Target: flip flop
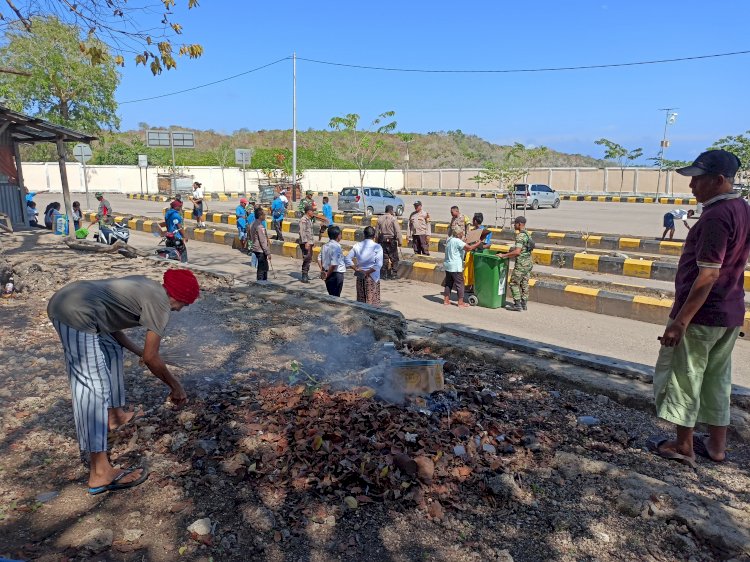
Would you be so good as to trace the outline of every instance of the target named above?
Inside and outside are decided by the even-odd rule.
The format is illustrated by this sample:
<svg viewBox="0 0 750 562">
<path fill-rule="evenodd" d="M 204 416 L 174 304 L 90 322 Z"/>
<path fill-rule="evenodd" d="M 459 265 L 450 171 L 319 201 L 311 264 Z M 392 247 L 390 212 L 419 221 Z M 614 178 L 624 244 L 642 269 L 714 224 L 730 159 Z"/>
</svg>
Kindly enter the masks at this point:
<svg viewBox="0 0 750 562">
<path fill-rule="evenodd" d="M 675 461 L 690 467 L 694 470 L 697 469 L 697 465 L 695 461 L 689 457 L 673 451 L 661 450 L 660 447 L 666 442 L 670 440 L 666 437 L 658 436 L 651 436 L 647 442 L 647 447 L 649 451 L 662 458 Z"/>
<path fill-rule="evenodd" d="M 705 441 L 709 436 L 705 434 L 693 434 L 693 448 L 696 455 L 706 458 L 710 460 L 715 463 L 723 463 L 729 460 L 729 454 L 725 450 L 725 455 L 724 459 L 720 460 L 714 459 L 710 454 L 706 446 Z"/>
<path fill-rule="evenodd" d="M 132 418 L 126 422 L 120 425 L 115 428 L 109 431 L 119 431 L 133 424 L 139 420 L 145 418 L 146 414 L 142 407 L 139 406 L 135 411 L 134 409 L 134 414 Z"/>
<path fill-rule="evenodd" d="M 88 492 L 91 495 L 97 495 L 105 492 L 116 491 L 134 487 L 140 485 L 148 478 L 149 474 L 148 470 L 144 467 L 133 467 L 135 468 L 126 469 L 116 477 L 110 484 L 96 487 L 89 487 Z M 141 477 L 132 482 L 120 483 L 122 478 L 140 469 L 143 471 Z"/>
</svg>

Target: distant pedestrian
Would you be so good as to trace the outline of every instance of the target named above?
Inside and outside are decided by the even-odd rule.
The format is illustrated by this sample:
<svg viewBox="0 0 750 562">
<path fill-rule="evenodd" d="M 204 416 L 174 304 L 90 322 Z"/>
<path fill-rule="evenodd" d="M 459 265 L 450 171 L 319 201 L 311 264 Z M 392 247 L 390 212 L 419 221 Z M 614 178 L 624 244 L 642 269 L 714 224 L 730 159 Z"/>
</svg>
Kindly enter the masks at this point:
<svg viewBox="0 0 750 562">
<path fill-rule="evenodd" d="M 514 221 L 514 229 L 516 232 L 515 243 L 511 251 L 503 254 L 499 254 L 499 257 L 506 258 L 515 258 L 515 262 L 509 285 L 514 302 L 515 303 L 506 305 L 506 310 L 517 311 L 526 311 L 529 294 L 529 280 L 533 268 L 532 249 L 532 244 L 530 236 L 526 230 L 526 218 L 523 216 L 517 216 Z"/>
<path fill-rule="evenodd" d="M 192 211 L 193 219 L 196 220 L 198 228 L 206 228 L 206 225 L 204 221 L 204 193 L 201 182 L 193 182 L 193 191 L 190 199 L 193 204 L 193 213 Z"/>
<path fill-rule="evenodd" d="M 326 219 L 325 224 L 321 225 L 319 233 L 319 241 L 321 240 L 322 236 L 327 230 L 328 226 L 333 226 L 333 212 L 332 207 L 329 203 L 329 198 L 326 196 L 323 197 L 322 214 Z"/>
<path fill-rule="evenodd" d="M 697 201 L 703 204 L 703 211 L 698 221 L 688 233 L 675 277 L 675 300 L 666 329 L 660 339 L 662 345 L 655 368 L 653 384 L 657 416 L 676 425 L 676 439 L 652 438 L 648 447 L 660 456 L 693 466 L 696 454 L 717 462 L 726 460 L 726 443 L 730 414 L 732 352 L 744 321 L 745 311 L 743 282 L 750 249 L 750 206 L 733 189 L 734 177 L 741 165 L 736 155 L 723 150 L 710 150 L 699 155 L 692 165 L 675 170 L 680 174 L 691 178 L 690 187 Z M 696 422 L 708 425 L 708 436 L 693 433 Z"/>
<path fill-rule="evenodd" d="M 285 218 L 286 206 L 281 197 L 281 195 L 276 195 L 271 205 L 272 224 L 276 234 L 276 240 L 283 241 L 283 237 L 282 226 L 284 218 Z"/>
<path fill-rule="evenodd" d="M 265 225 L 265 212 L 262 207 L 258 206 L 254 212 L 254 220 L 249 229 L 249 238 L 253 253 L 257 259 L 257 280 L 267 280 L 268 276 L 269 264 L 271 258 L 269 242 Z"/>
<path fill-rule="evenodd" d="M 662 237 L 662 241 L 666 238 L 667 233 L 669 233 L 669 239 L 672 240 L 675 232 L 675 220 L 682 220 L 683 223 L 688 230 L 691 228 L 687 220 L 688 218 L 692 218 L 694 214 L 693 210 L 686 211 L 681 209 L 675 209 L 666 213 L 663 218 L 664 231 Z"/>
<path fill-rule="evenodd" d="M 407 233 L 412 242 L 414 253 L 418 255 L 430 255 L 429 248 L 430 222 L 430 215 L 423 210 L 421 201 L 414 202 L 414 210 L 409 217 L 407 225 Z"/>
<path fill-rule="evenodd" d="M 457 293 L 457 305 L 460 307 L 470 306 L 464 302 L 464 264 L 465 252 L 474 250 L 481 244 L 481 240 L 471 244 L 464 243 L 464 234 L 460 230 L 456 232 L 446 241 L 444 266 L 445 274 L 444 305 L 449 306 L 451 292 L 454 287 Z"/>
<path fill-rule="evenodd" d="M 393 205 L 387 205 L 385 208 L 385 214 L 379 217 L 377 221 L 376 232 L 376 240 L 382 247 L 384 259 L 383 274 L 386 279 L 397 279 L 399 260 L 399 246 L 401 242 L 401 232 L 398 220 L 394 215 Z"/>
<path fill-rule="evenodd" d="M 82 215 L 83 217 L 80 202 L 74 201 L 72 204 L 72 217 L 74 225 L 74 231 L 76 231 L 81 227 Z"/>
<path fill-rule="evenodd" d="M 301 278 L 301 283 L 309 283 L 309 270 L 312 259 L 314 240 L 313 225 L 312 218 L 313 220 L 314 211 L 312 207 L 308 205 L 303 208 L 303 215 L 299 222 L 299 245 L 303 255 Z"/>
<path fill-rule="evenodd" d="M 328 226 L 327 233 L 330 241 L 323 246 L 319 257 L 322 274 L 328 294 L 332 296 L 340 297 L 343 288 L 346 265 L 342 249 L 340 244 L 342 233 L 340 227 L 336 226 Z"/>
<path fill-rule="evenodd" d="M 248 215 L 247 208 L 248 202 L 246 198 L 241 198 L 238 205 L 235 210 L 236 221 L 236 225 L 238 232 L 238 239 L 240 240 L 241 252 L 247 252 L 247 241 L 248 235 L 247 230 L 248 226 Z"/>
<path fill-rule="evenodd" d="M 383 263 L 383 252 L 381 246 L 374 241 L 375 229 L 371 226 L 367 226 L 364 230 L 364 239 L 354 245 L 352 249 L 345 257 L 347 267 L 353 268 L 355 272 L 357 301 L 376 306 L 380 306 L 380 273 Z"/>
<path fill-rule="evenodd" d="M 454 236 L 460 232 L 465 236 L 467 234 L 469 225 L 469 219 L 461 213 L 458 206 L 452 206 L 450 210 L 451 215 L 451 219 L 448 230 L 448 236 Z"/>
</svg>

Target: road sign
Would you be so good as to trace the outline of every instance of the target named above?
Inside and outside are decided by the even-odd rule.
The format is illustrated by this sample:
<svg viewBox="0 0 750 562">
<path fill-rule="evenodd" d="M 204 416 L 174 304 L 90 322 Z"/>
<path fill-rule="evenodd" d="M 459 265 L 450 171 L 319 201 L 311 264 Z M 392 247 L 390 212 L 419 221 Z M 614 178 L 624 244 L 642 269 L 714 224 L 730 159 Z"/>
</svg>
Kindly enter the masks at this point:
<svg viewBox="0 0 750 562">
<path fill-rule="evenodd" d="M 148 160 L 147 155 L 138 155 L 138 166 L 141 168 L 147 168 L 148 166 Z"/>
<path fill-rule="evenodd" d="M 194 133 L 187 131 L 176 131 L 154 130 L 148 130 L 146 133 L 146 144 L 150 147 L 161 147 L 163 148 L 172 146 L 175 148 L 195 148 L 195 144 Z"/>
<path fill-rule="evenodd" d="M 236 163 L 244 166 L 249 165 L 254 151 L 251 149 L 235 149 L 235 159 Z"/>
<path fill-rule="evenodd" d="M 85 165 L 92 157 L 92 151 L 89 145 L 80 143 L 75 146 L 73 150 L 73 154 L 76 160 Z"/>
</svg>

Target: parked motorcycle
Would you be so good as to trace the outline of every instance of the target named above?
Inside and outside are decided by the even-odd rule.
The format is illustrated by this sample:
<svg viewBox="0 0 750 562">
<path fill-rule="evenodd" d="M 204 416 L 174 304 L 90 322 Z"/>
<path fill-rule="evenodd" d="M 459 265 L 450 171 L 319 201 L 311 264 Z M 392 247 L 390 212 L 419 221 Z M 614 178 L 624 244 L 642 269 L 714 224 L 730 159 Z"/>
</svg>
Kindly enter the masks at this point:
<svg viewBox="0 0 750 562">
<path fill-rule="evenodd" d="M 120 241 L 124 243 L 128 243 L 130 235 L 130 231 L 127 226 L 114 223 L 109 225 L 100 225 L 98 233 L 94 234 L 94 240 L 104 244 L 111 245 L 115 244 L 115 242 Z"/>
<path fill-rule="evenodd" d="M 156 255 L 163 259 L 178 261 L 182 263 L 187 263 L 187 251 L 185 243 L 182 239 L 175 237 L 175 234 L 171 232 L 167 232 L 162 237 L 157 246 L 165 245 L 156 249 Z"/>
</svg>

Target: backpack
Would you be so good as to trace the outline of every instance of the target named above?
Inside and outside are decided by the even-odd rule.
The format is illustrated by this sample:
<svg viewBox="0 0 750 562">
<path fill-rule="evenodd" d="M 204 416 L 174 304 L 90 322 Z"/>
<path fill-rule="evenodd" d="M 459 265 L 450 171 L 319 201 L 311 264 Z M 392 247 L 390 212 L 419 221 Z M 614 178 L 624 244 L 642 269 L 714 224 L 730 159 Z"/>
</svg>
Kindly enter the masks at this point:
<svg viewBox="0 0 750 562">
<path fill-rule="evenodd" d="M 529 252 L 532 252 L 535 248 L 535 243 L 531 236 L 531 235 L 526 232 L 525 233 L 527 237 L 526 248 Z"/>
</svg>

